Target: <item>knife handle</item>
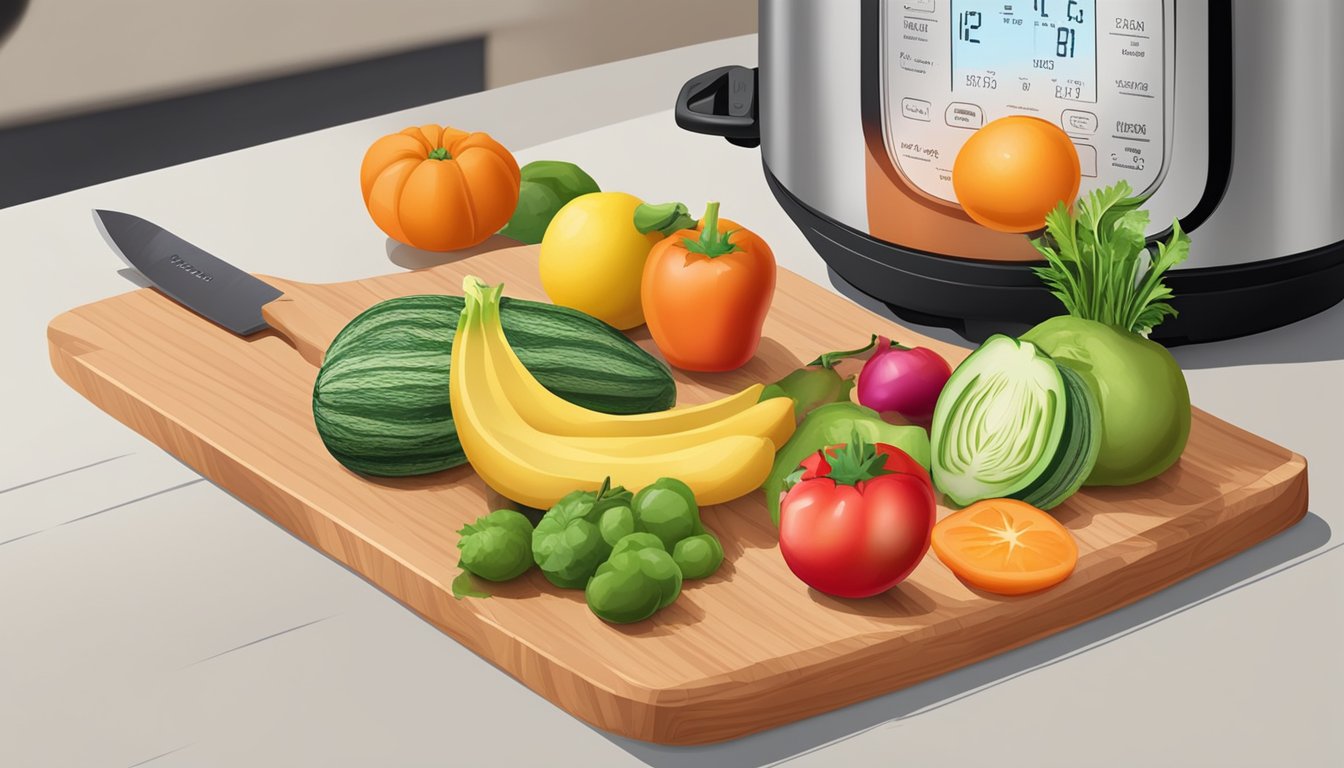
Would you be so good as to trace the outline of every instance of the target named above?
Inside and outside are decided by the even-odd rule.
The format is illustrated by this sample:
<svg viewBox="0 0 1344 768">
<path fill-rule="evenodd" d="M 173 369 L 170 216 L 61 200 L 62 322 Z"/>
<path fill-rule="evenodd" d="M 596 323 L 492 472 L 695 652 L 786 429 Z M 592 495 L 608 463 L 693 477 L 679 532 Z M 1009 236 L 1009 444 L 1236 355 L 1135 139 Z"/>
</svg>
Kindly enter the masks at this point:
<svg viewBox="0 0 1344 768">
<path fill-rule="evenodd" d="M 289 341 L 306 361 L 315 366 L 320 366 L 326 350 L 343 327 L 363 310 L 378 302 L 382 297 L 357 281 L 353 282 L 322 285 L 291 281 L 264 275 L 257 276 L 285 293 L 283 297 L 262 306 L 262 316 L 271 327 Z"/>
</svg>

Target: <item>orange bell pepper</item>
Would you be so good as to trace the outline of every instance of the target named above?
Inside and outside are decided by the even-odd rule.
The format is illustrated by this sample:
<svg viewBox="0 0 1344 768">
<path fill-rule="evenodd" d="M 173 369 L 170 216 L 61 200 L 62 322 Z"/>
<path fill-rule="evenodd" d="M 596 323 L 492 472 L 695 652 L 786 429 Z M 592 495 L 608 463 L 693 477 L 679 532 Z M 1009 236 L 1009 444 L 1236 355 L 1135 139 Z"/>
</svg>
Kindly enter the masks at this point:
<svg viewBox="0 0 1344 768">
<path fill-rule="evenodd" d="M 695 229 L 680 229 L 653 246 L 644 266 L 641 289 L 641 302 L 650 334 L 669 363 L 682 370 L 711 372 L 739 369 L 755 355 L 776 283 L 776 262 L 768 245 L 754 233 L 718 216 L 718 202 L 709 203 L 704 217 Z"/>
</svg>

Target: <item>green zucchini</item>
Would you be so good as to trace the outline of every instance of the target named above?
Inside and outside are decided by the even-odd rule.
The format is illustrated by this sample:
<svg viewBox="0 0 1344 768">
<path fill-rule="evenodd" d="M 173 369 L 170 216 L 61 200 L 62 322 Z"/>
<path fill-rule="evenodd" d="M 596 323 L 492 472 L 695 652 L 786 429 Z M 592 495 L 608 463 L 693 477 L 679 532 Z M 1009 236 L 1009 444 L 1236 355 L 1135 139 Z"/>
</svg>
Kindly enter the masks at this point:
<svg viewBox="0 0 1344 768">
<path fill-rule="evenodd" d="M 466 463 L 454 426 L 449 402 L 449 377 L 452 341 L 465 300 L 460 296 L 424 295 L 389 299 L 370 308 L 348 323 L 328 348 L 313 389 L 313 414 L 317 430 L 330 454 L 345 467 L 362 474 L 393 477 L 427 474 Z M 527 369 L 550 391 L 577 405 L 606 413 L 633 414 L 665 410 L 675 404 L 676 386 L 667 367 L 611 326 L 582 312 L 549 304 L 506 298 L 501 301 L 501 320 L 510 343 Z"/>
</svg>

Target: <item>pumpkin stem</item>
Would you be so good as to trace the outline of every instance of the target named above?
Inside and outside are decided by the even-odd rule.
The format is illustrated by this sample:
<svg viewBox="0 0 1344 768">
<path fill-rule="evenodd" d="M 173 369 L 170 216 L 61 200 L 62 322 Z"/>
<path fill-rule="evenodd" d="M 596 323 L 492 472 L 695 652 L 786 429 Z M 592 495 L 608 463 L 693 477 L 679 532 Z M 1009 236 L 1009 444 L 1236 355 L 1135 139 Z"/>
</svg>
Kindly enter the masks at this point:
<svg viewBox="0 0 1344 768">
<path fill-rule="evenodd" d="M 428 159 L 439 160 L 453 159 L 446 148 L 441 147 L 435 149 L 428 154 Z"/>
</svg>

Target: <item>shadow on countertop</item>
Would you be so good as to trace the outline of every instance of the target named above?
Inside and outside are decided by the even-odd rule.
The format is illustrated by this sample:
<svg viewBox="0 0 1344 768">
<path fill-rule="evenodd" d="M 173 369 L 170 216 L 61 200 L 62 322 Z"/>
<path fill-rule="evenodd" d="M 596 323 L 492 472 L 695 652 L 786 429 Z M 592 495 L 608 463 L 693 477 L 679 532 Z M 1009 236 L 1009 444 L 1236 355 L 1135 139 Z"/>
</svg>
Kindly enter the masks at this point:
<svg viewBox="0 0 1344 768">
<path fill-rule="evenodd" d="M 389 262 L 406 270 L 418 270 L 431 268 L 463 260 L 476 255 L 502 249 L 520 246 L 524 243 L 502 235 L 495 234 L 476 246 L 459 250 L 444 252 L 428 251 L 401 243 L 388 237 L 385 246 Z"/>
<path fill-rule="evenodd" d="M 674 747 L 642 742 L 598 731 L 601 735 L 646 764 L 659 768 L 714 766 L 718 768 L 755 768 L 791 758 L 953 703 L 1033 671 L 1076 656 L 1327 553 L 1344 544 L 1322 548 L 1330 538 L 1331 528 L 1324 519 L 1310 511 L 1302 521 L 1275 537 L 1135 603 L 1039 641 L 884 696 L 736 740 L 708 746 Z"/>
<path fill-rule="evenodd" d="M 1280 328 L 1244 337 L 1215 342 L 1179 346 L 1172 349 L 1172 353 L 1183 369 L 1204 369 L 1254 365 L 1296 363 L 1344 360 L 1344 301 L 1313 316 Z M 865 294 L 839 277 L 833 270 L 828 270 L 831 283 L 840 293 L 866 309 L 929 337 L 969 349 L 974 345 L 949 328 L 922 325 L 899 317 L 884 303 Z M 1018 331 L 1011 329 L 1004 332 L 1022 332 L 1028 328 L 1023 325 Z"/>
<path fill-rule="evenodd" d="M 139 271 L 132 267 L 128 267 L 117 270 L 117 274 L 137 288 L 152 288 L 153 284 L 146 278 Z"/>
<path fill-rule="evenodd" d="M 1340 303 L 1322 312 L 1287 326 L 1253 335 L 1225 341 L 1179 347 L 1172 350 L 1174 356 L 1184 369 L 1202 369 L 1249 365 L 1299 363 L 1344 360 L 1344 303 Z"/>
</svg>

